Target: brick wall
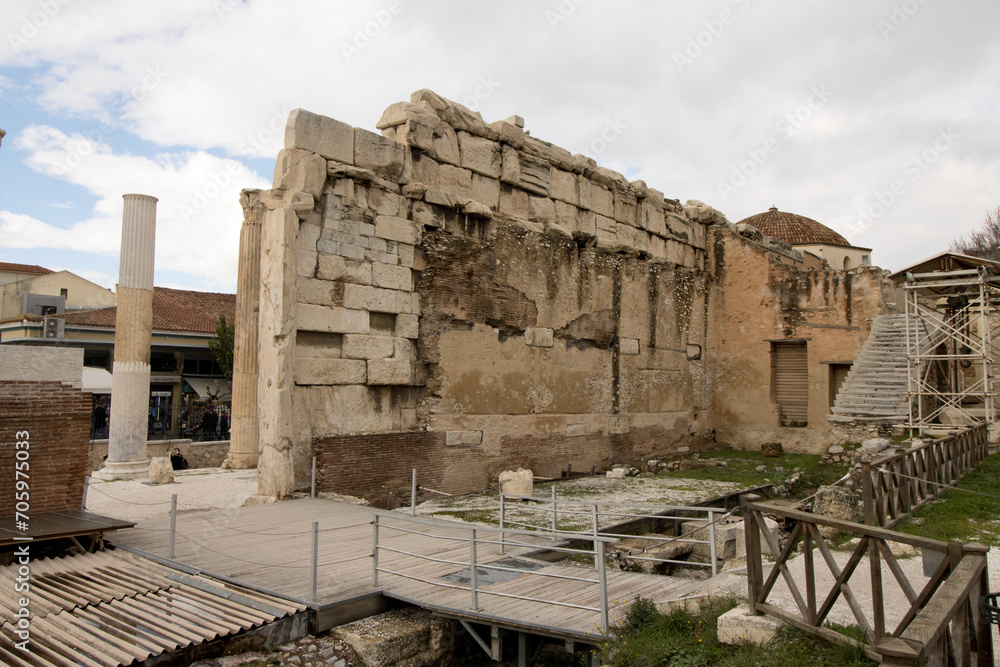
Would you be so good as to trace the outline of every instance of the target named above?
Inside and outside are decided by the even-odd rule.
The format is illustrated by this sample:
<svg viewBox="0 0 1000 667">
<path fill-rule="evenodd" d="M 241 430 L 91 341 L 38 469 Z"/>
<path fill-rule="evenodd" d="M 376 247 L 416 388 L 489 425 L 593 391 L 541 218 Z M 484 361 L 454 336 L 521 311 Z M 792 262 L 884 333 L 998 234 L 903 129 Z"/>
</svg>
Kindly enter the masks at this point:
<svg viewBox="0 0 1000 667">
<path fill-rule="evenodd" d="M 314 440 L 317 463 L 317 491 L 359 496 L 369 498 L 389 493 L 409 494 L 413 467 L 418 469 L 418 484 L 449 493 L 464 493 L 494 486 L 500 471 L 522 467 L 529 469 L 537 476 L 558 477 L 569 463 L 577 471 L 587 471 L 593 465 L 600 469 L 618 461 L 638 463 L 648 457 L 677 457 L 703 448 L 687 438 L 680 438 L 660 426 L 631 428 L 628 433 L 572 436 L 563 433 L 502 437 L 500 455 L 490 454 L 477 447 L 447 446 L 445 433 L 420 431 L 321 437 Z"/>
<path fill-rule="evenodd" d="M 7 381 L 0 384 L 0 518 L 13 517 L 15 510 L 15 444 L 17 432 L 27 430 L 29 434 L 30 516 L 49 511 L 80 509 L 88 459 L 90 418 L 92 399 L 90 394 L 58 382 L 29 382 Z"/>
</svg>

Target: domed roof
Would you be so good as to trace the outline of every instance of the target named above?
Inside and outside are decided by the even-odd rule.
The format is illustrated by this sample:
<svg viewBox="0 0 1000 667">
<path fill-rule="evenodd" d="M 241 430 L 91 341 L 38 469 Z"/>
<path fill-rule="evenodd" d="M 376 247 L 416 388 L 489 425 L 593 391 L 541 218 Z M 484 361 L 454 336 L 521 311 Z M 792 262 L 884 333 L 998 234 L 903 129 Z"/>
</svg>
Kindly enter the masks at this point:
<svg viewBox="0 0 1000 667">
<path fill-rule="evenodd" d="M 792 245 L 824 245 L 854 248 L 843 236 L 815 220 L 803 216 L 781 211 L 772 206 L 768 211 L 745 218 L 739 222 L 753 226 L 765 235 L 784 241 Z"/>
</svg>

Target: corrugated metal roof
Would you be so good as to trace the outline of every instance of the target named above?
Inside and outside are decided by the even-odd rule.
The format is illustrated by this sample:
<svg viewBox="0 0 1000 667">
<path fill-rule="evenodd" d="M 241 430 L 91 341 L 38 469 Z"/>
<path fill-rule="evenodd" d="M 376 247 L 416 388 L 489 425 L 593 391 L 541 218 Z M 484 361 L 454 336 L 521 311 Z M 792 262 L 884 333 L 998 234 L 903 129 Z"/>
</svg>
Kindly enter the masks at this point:
<svg viewBox="0 0 1000 667">
<path fill-rule="evenodd" d="M 0 664 L 15 666 L 84 665 L 103 667 L 132 664 L 168 652 L 250 629 L 305 610 L 306 606 L 202 575 L 190 575 L 121 550 L 31 561 L 30 592 L 0 595 Z M 21 639 L 14 633 L 18 599 L 22 595 L 30 598 L 30 654 L 14 647 Z M 0 588 L 12 592 L 18 576 L 18 564 L 0 568 Z"/>
</svg>

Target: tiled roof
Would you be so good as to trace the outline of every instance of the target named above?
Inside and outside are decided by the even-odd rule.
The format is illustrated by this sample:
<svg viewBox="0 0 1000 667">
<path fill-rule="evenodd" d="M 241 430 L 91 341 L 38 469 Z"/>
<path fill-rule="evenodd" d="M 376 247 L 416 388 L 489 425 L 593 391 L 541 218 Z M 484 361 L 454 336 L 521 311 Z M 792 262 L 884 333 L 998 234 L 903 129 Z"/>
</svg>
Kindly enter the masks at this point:
<svg viewBox="0 0 1000 667">
<path fill-rule="evenodd" d="M 854 248 L 848 240 L 838 233 L 813 219 L 791 213 L 780 211 L 775 207 L 771 207 L 767 212 L 748 217 L 740 221 L 756 228 L 763 234 L 786 242 L 792 245 L 825 245 L 841 247 Z M 871 250 L 866 248 L 858 249 Z"/>
<path fill-rule="evenodd" d="M 191 291 L 154 287 L 153 296 L 153 330 L 203 333 L 214 334 L 216 330 L 216 322 L 219 316 L 225 316 L 228 322 L 234 322 L 236 294 L 228 294 Z M 116 307 L 64 313 L 66 325 L 103 327 L 114 328 L 116 323 Z M 39 320 L 38 316 L 28 316 L 28 320 Z"/>
<path fill-rule="evenodd" d="M 52 270 L 36 265 L 30 265 L 4 262 L 0 262 L 0 271 L 12 272 L 30 274 L 49 274 L 54 272 Z"/>
</svg>

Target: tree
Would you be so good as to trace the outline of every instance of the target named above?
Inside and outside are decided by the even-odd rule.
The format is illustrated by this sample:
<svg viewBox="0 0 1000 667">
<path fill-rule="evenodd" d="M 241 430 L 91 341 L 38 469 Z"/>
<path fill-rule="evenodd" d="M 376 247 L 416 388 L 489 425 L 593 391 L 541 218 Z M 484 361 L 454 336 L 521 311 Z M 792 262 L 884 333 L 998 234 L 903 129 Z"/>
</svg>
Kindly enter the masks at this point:
<svg viewBox="0 0 1000 667">
<path fill-rule="evenodd" d="M 1000 205 L 995 209 L 987 212 L 981 226 L 977 229 L 951 242 L 951 250 L 958 253 L 991 260 L 1000 261 Z"/>
<path fill-rule="evenodd" d="M 232 381 L 233 369 L 235 334 L 235 323 L 228 323 L 224 315 L 219 317 L 216 324 L 216 335 L 208 342 L 208 346 L 227 379 Z"/>
</svg>

